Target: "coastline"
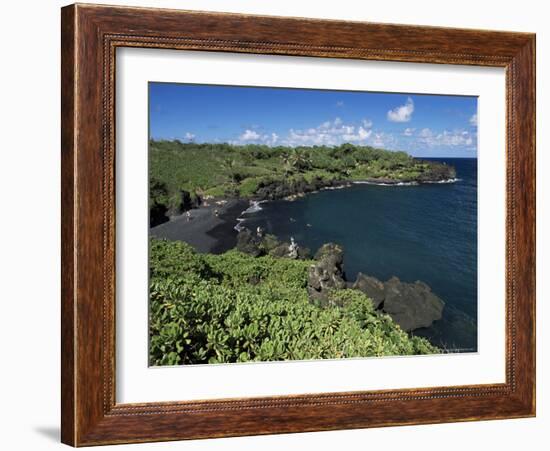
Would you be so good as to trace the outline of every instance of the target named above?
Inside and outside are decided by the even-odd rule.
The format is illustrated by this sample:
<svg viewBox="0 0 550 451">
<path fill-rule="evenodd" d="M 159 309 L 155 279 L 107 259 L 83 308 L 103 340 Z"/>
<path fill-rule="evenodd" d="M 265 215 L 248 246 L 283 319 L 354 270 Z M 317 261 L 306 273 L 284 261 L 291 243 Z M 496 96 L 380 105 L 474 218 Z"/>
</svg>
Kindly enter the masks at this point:
<svg viewBox="0 0 550 451">
<path fill-rule="evenodd" d="M 247 213 L 253 213 L 262 209 L 262 204 L 267 204 L 273 201 L 284 201 L 291 202 L 305 196 L 327 190 L 338 190 L 352 187 L 359 185 L 373 185 L 395 187 L 417 186 L 424 184 L 446 184 L 458 182 L 462 179 L 455 178 L 451 180 L 427 181 L 412 184 L 394 181 L 382 180 L 342 181 L 343 183 L 322 187 L 317 190 L 276 199 L 265 199 L 255 200 L 250 198 L 214 199 L 207 199 L 208 204 L 195 209 L 189 210 L 192 218 L 188 221 L 185 213 L 173 218 L 168 222 L 151 229 L 150 234 L 157 237 L 185 241 L 201 253 L 223 254 L 227 251 L 236 247 L 240 223 L 242 229 L 246 228 Z M 444 352 L 474 352 L 477 348 L 474 319 L 451 306 L 447 306 L 443 311 L 443 317 L 428 327 L 415 328 L 408 333 L 428 339 L 435 346 L 443 346 Z M 451 335 L 460 345 L 456 345 L 454 340 L 446 341 L 447 335 Z M 349 287 L 353 286 L 353 281 L 345 283 Z M 217 207 L 218 215 L 213 214 Z"/>
<path fill-rule="evenodd" d="M 194 247 L 198 252 L 220 254 L 232 248 L 236 245 L 237 230 L 235 230 L 237 219 L 247 207 L 249 200 L 237 199 L 228 199 L 210 203 L 188 211 L 191 219 L 187 219 L 187 212 L 171 218 L 169 221 L 149 229 L 149 236 L 173 240 L 184 241 Z M 218 216 L 214 215 L 217 208 Z"/>
<path fill-rule="evenodd" d="M 221 254 L 235 247 L 238 232 L 243 228 L 239 225 L 247 219 L 243 216 L 250 212 L 261 210 L 261 204 L 272 201 L 283 200 L 291 202 L 299 198 L 325 190 L 336 190 L 348 188 L 358 185 L 367 185 L 393 187 L 417 186 L 424 184 L 444 184 L 455 183 L 461 179 L 456 178 L 433 181 L 403 181 L 379 178 L 381 179 L 351 180 L 345 180 L 333 181 L 325 186 L 321 186 L 314 190 L 300 191 L 280 197 L 264 198 L 246 198 L 210 199 L 208 204 L 204 204 L 199 207 L 188 210 L 191 220 L 187 219 L 187 212 L 177 216 L 172 217 L 166 222 L 149 229 L 149 235 L 158 238 L 165 238 L 171 240 L 185 241 L 194 247 L 198 252 L 205 253 Z M 217 208 L 218 215 L 213 214 Z"/>
<path fill-rule="evenodd" d="M 290 201 L 325 190 L 333 190 L 347 188 L 357 185 L 367 185 L 393 187 L 415 186 L 435 184 L 450 184 L 458 182 L 462 179 L 456 177 L 421 180 L 405 180 L 386 178 L 375 178 L 355 180 L 353 179 L 337 179 L 326 181 L 316 181 L 316 183 L 306 183 L 295 186 L 290 185 L 283 181 L 273 181 L 267 186 L 262 187 L 254 196 L 245 197 L 252 203 L 258 204 L 262 202 L 281 200 L 286 200 Z"/>
<path fill-rule="evenodd" d="M 398 274 L 403 282 L 412 283 L 417 279 L 427 283 L 445 301 L 450 300 L 446 305 L 441 319 L 433 323 L 430 327 L 414 329 L 413 334 L 426 338 L 435 345 L 440 346 L 447 352 L 476 352 L 477 348 L 476 316 L 475 307 L 472 313 L 456 300 L 457 296 L 467 296 L 463 294 L 455 295 L 457 288 L 448 288 L 449 293 L 441 290 L 438 277 L 432 278 L 424 274 L 430 270 L 411 275 L 413 269 L 405 264 L 404 269 L 392 260 L 392 269 L 378 262 L 365 263 L 373 255 L 377 255 L 376 246 L 372 246 L 373 252 L 364 250 L 365 260 L 362 255 L 357 256 L 356 249 L 361 248 L 359 244 L 355 246 L 345 242 L 343 237 L 337 234 L 326 238 L 326 221 L 336 217 L 337 222 L 348 217 L 342 214 L 342 199 L 357 193 L 362 193 L 363 189 L 373 193 L 373 199 L 391 197 L 409 199 L 414 196 L 424 200 L 439 195 L 447 196 L 448 189 L 463 196 L 465 187 L 470 183 L 469 173 L 466 172 L 452 179 L 434 180 L 411 184 L 405 184 L 381 179 L 353 181 L 337 186 L 324 187 L 314 192 L 306 193 L 305 198 L 316 197 L 320 200 L 307 201 L 307 205 L 312 208 L 306 215 L 300 216 L 304 203 L 303 196 L 295 196 L 269 201 L 259 201 L 251 212 L 242 216 L 245 222 L 241 225 L 254 232 L 257 226 L 276 236 L 280 240 L 288 242 L 289 236 L 293 236 L 299 244 L 315 252 L 320 243 L 334 242 L 343 245 L 349 252 L 349 260 L 346 264 L 349 288 L 353 286 L 357 269 L 385 283 L 393 275 Z M 439 202 L 427 205 L 428 210 L 441 210 Z M 312 233 L 325 233 L 321 241 L 310 238 Z M 372 209 L 381 207 L 380 203 L 370 201 L 369 205 L 376 205 Z M 316 214 L 320 207 L 325 209 L 326 214 Z M 399 237 L 401 230 L 389 228 Z M 362 234 L 354 234 L 357 240 L 362 240 Z M 327 194 L 334 190 L 347 193 Z M 258 210 L 266 210 L 256 215 L 252 212 Z M 424 259 L 428 268 L 431 260 Z M 395 205 L 390 202 L 381 206 L 387 206 Z M 367 243 L 369 238 L 365 236 Z"/>
</svg>

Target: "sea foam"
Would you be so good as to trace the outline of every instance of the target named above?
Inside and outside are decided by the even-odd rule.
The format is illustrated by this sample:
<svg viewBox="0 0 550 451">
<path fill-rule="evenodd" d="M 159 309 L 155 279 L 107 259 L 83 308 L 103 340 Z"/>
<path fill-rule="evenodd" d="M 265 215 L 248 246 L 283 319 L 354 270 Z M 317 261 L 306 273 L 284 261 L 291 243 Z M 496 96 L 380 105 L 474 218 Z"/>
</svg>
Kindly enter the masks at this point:
<svg viewBox="0 0 550 451">
<path fill-rule="evenodd" d="M 242 215 L 252 213 L 254 213 L 262 210 L 261 203 L 262 203 L 266 201 L 251 201 L 249 207 L 240 214 Z"/>
</svg>

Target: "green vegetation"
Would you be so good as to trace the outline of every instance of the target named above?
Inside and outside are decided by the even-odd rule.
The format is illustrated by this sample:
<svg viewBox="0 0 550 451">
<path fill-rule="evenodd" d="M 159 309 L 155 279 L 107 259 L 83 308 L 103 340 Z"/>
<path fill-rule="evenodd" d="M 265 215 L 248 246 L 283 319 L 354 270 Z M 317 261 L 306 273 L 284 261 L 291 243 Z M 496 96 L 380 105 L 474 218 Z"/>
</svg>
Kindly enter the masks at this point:
<svg viewBox="0 0 550 451">
<path fill-rule="evenodd" d="M 314 261 L 278 258 L 268 255 L 255 257 L 232 250 L 222 255 L 198 254 L 187 243 L 150 239 L 150 364 L 157 365 L 285 360 L 426 354 L 440 352 L 425 339 L 407 336 L 388 316 L 375 310 L 369 298 L 358 290 L 343 289 L 331 291 L 328 307 L 321 307 L 311 303 L 306 290 L 308 269 Z"/>
<path fill-rule="evenodd" d="M 253 234 L 245 232 L 238 235 L 237 248 L 221 255 L 198 254 L 186 243 L 152 239 L 150 243 L 150 364 L 157 365 L 258 361 L 425 354 L 440 352 L 425 339 L 409 336 L 388 316 L 375 309 L 370 299 L 359 290 L 328 287 L 324 294 L 322 303 L 316 302 L 308 291 L 308 273 L 313 262 L 304 248 L 297 259 L 286 258 L 289 245 L 269 235 L 258 242 Z M 259 145 L 235 146 L 224 144 L 200 144 L 175 141 L 150 141 L 150 182 L 149 191 L 150 221 L 152 226 L 167 220 L 168 216 L 196 207 L 208 197 L 224 198 L 279 199 L 314 191 L 324 187 L 360 180 L 377 180 L 392 183 L 434 181 L 455 177 L 454 169 L 446 165 L 417 160 L 405 153 L 344 144 L 337 147 L 271 147 Z"/>
<path fill-rule="evenodd" d="M 291 148 L 260 145 L 234 146 L 227 144 L 214 144 L 182 143 L 178 141 L 150 141 L 150 203 L 151 215 L 161 215 L 167 212 L 177 214 L 196 204 L 197 200 L 208 196 L 221 197 L 272 198 L 312 191 L 337 182 L 364 180 L 381 180 L 393 182 L 424 181 L 440 180 L 455 177 L 454 168 L 443 164 L 417 160 L 403 152 L 394 152 L 371 147 L 345 144 L 335 147 L 320 146 Z M 277 191 L 273 186 L 285 184 L 284 188 Z"/>
</svg>

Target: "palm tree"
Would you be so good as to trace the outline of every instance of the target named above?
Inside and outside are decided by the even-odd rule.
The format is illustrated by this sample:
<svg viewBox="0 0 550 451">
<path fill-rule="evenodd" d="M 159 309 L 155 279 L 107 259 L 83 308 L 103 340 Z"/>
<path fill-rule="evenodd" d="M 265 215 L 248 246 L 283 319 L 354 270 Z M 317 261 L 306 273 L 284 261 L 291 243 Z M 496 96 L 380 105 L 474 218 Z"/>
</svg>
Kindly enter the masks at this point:
<svg viewBox="0 0 550 451">
<path fill-rule="evenodd" d="M 302 152 L 295 148 L 294 148 L 287 154 L 283 154 L 283 160 L 285 167 L 289 167 L 299 172 L 303 172 L 311 168 L 312 165 L 310 156 L 306 151 Z"/>
<path fill-rule="evenodd" d="M 283 166 L 285 177 L 292 174 L 293 170 L 293 166 L 291 162 L 290 154 L 286 151 L 281 154 L 281 158 L 283 163 Z"/>
<path fill-rule="evenodd" d="M 233 158 L 229 157 L 225 157 L 223 161 L 222 162 L 222 166 L 227 172 L 230 178 L 232 184 L 237 184 L 239 180 L 239 174 L 236 169 L 236 162 Z"/>
</svg>

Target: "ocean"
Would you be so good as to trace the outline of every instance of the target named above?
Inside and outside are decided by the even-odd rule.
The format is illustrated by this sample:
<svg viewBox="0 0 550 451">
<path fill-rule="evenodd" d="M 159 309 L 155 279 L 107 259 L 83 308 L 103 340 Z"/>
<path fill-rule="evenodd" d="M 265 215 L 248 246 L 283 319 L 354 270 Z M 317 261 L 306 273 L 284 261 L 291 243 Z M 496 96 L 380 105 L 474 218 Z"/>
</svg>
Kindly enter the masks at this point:
<svg viewBox="0 0 550 451">
<path fill-rule="evenodd" d="M 354 281 L 359 271 L 385 281 L 395 275 L 405 282 L 423 281 L 446 303 L 442 319 L 429 328 L 416 330 L 415 334 L 424 336 L 450 352 L 477 352 L 477 159 L 432 159 L 450 164 L 456 168 L 458 180 L 454 183 L 401 186 L 385 186 L 358 184 L 342 189 L 323 190 L 292 201 L 281 200 L 262 203 L 260 208 L 242 215 L 243 225 L 253 230 L 259 226 L 282 240 L 294 239 L 300 246 L 309 247 L 314 253 L 323 243 L 334 242 L 344 246 L 344 268 L 347 280 Z"/>
</svg>

